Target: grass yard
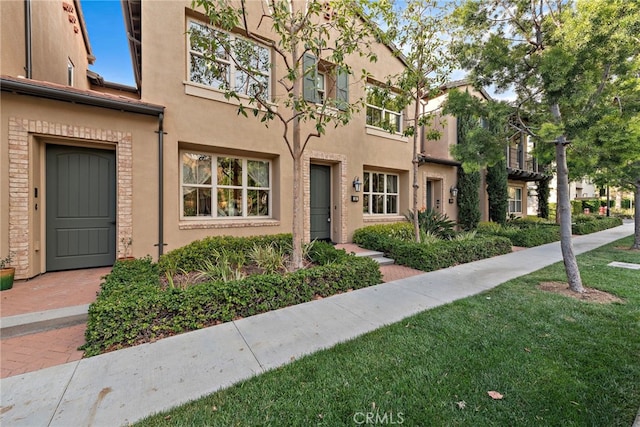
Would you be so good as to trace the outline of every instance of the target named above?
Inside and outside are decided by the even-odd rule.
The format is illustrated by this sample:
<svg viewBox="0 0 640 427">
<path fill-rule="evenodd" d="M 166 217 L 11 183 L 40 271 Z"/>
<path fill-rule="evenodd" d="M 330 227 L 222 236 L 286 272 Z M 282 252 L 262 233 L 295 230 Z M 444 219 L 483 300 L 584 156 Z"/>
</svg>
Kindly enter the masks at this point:
<svg viewBox="0 0 640 427">
<path fill-rule="evenodd" d="M 640 263 L 640 252 L 627 250 L 633 240 L 627 238 L 578 257 L 585 286 L 607 291 L 623 299 L 624 303 L 602 304 L 581 301 L 536 289 L 540 282 L 566 281 L 561 263 L 506 283 L 488 292 L 422 313 L 354 340 L 307 357 L 171 411 L 143 420 L 139 426 L 255 426 L 366 425 L 447 426 L 631 426 L 640 405 L 640 271 L 606 266 L 611 261 Z M 505 397 L 496 401 L 487 394 L 495 390 Z"/>
</svg>

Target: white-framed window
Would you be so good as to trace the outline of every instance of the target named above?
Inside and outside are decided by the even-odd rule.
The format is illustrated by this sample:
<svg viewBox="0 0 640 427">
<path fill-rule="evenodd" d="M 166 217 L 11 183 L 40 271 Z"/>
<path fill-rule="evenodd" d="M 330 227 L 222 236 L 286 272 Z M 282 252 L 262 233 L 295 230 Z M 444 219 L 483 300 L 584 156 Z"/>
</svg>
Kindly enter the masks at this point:
<svg viewBox="0 0 640 427">
<path fill-rule="evenodd" d="M 271 182 L 271 162 L 267 160 L 246 158 L 189 151 L 181 151 L 181 217 L 185 219 L 196 218 L 251 218 L 260 217 L 267 218 L 271 216 L 271 195 L 272 191 Z"/>
<path fill-rule="evenodd" d="M 68 86 L 73 86 L 74 82 L 74 65 L 70 58 L 68 58 L 67 67 L 67 82 Z"/>
<path fill-rule="evenodd" d="M 399 176 L 395 174 L 365 171 L 363 174 L 363 214 L 384 215 L 398 214 L 399 210 L 398 204 L 399 202 Z"/>
<path fill-rule="evenodd" d="M 397 133 L 401 133 L 402 129 L 402 111 L 395 96 L 377 88 L 375 85 L 367 85 L 366 108 L 366 124 L 378 128 L 386 130 L 390 129 Z"/>
<path fill-rule="evenodd" d="M 317 75 L 316 89 L 317 93 L 316 98 L 317 102 L 321 104 L 325 102 L 326 96 L 326 76 L 323 72 L 318 72 Z"/>
<path fill-rule="evenodd" d="M 269 99 L 271 91 L 271 54 L 269 48 L 233 34 L 224 33 L 199 22 L 189 20 L 187 37 L 189 51 L 188 66 L 188 75 L 189 81 L 224 91 L 232 90 L 241 95 L 255 96 L 259 94 L 262 99 Z M 207 42 L 215 37 L 224 42 L 216 45 L 215 52 L 212 44 Z M 228 46 L 230 54 L 223 46 Z"/>
<path fill-rule="evenodd" d="M 522 213 L 522 189 L 517 187 L 508 187 L 508 214 L 515 213 Z"/>
<path fill-rule="evenodd" d="M 328 62 L 317 58 L 308 52 L 303 55 L 303 99 L 308 102 L 325 105 L 340 110 L 347 110 L 349 102 L 349 73 L 344 69 Z"/>
</svg>

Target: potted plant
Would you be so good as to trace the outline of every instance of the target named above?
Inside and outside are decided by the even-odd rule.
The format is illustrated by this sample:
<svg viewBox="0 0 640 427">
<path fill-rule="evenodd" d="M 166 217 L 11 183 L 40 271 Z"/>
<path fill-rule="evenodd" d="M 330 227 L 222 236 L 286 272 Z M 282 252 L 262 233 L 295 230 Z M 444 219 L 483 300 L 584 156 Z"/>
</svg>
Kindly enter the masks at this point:
<svg viewBox="0 0 640 427">
<path fill-rule="evenodd" d="M 15 272 L 15 268 L 9 266 L 12 260 L 12 254 L 10 253 L 4 258 L 0 259 L 0 291 L 11 289 L 13 286 Z"/>
<path fill-rule="evenodd" d="M 119 241 L 121 242 L 124 249 L 123 254 L 123 256 L 118 258 L 119 261 L 130 260 L 135 259 L 135 257 L 131 256 L 130 251 L 132 243 L 132 238 L 130 237 L 126 238 L 124 237 Z"/>
</svg>

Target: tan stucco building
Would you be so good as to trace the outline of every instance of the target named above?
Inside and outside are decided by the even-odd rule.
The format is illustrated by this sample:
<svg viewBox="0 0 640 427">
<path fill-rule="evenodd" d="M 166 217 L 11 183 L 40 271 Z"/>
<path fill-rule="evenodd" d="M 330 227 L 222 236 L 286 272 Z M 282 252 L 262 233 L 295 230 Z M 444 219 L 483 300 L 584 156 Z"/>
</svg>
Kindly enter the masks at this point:
<svg viewBox="0 0 640 427">
<path fill-rule="evenodd" d="M 292 160 L 277 123 L 266 128 L 259 120 L 238 115 L 238 104 L 225 99 L 215 83 L 202 74 L 197 48 L 190 44 L 188 29 L 207 27 L 202 15 L 191 9 L 191 1 L 153 2 L 123 1 L 138 88 L 128 88 L 106 82 L 87 68 L 94 61 L 78 1 L 54 2 L 7 1 L 0 3 L 2 20 L 2 114 L 0 189 L 0 255 L 13 252 L 17 278 L 28 278 L 47 271 L 105 265 L 124 255 L 153 257 L 209 235 L 253 235 L 291 232 L 292 218 Z M 347 126 L 327 128 L 326 136 L 310 141 L 304 156 L 304 231 L 306 239 L 321 238 L 338 243 L 350 241 L 354 230 L 368 224 L 403 220 L 410 203 L 412 145 L 399 133 L 390 133 L 376 126 L 375 115 L 396 114 L 401 131 L 404 112 L 387 112 L 373 104 L 355 116 Z M 367 86 L 401 71 L 404 65 L 386 44 L 373 46 L 379 61 L 371 63 L 355 55 L 349 61 L 354 70 L 367 69 L 372 77 L 367 81 L 349 81 L 349 99 L 365 97 Z M 265 71 L 274 99 L 278 96 L 277 73 L 284 68 L 265 47 L 270 62 Z M 331 97 L 335 82 L 327 75 L 326 94 Z M 362 183 L 360 192 L 356 192 L 354 181 Z M 260 34 L 269 41 L 270 33 Z"/>
</svg>

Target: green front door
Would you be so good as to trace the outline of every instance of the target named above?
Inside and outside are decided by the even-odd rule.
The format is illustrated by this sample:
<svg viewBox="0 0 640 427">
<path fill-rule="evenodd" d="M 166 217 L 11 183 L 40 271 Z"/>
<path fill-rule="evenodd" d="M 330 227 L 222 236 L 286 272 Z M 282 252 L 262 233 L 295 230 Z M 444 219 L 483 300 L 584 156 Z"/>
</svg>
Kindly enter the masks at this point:
<svg viewBox="0 0 640 427">
<path fill-rule="evenodd" d="M 329 166 L 315 165 L 311 164 L 310 169 L 310 234 L 311 240 L 331 240 L 331 199 L 330 195 L 331 179 L 331 169 Z"/>
<path fill-rule="evenodd" d="M 116 186 L 115 151 L 110 151 L 66 146 L 48 145 L 46 153 L 46 203 L 47 271 L 76 269 L 112 265 L 115 259 L 116 247 Z"/>
</svg>

